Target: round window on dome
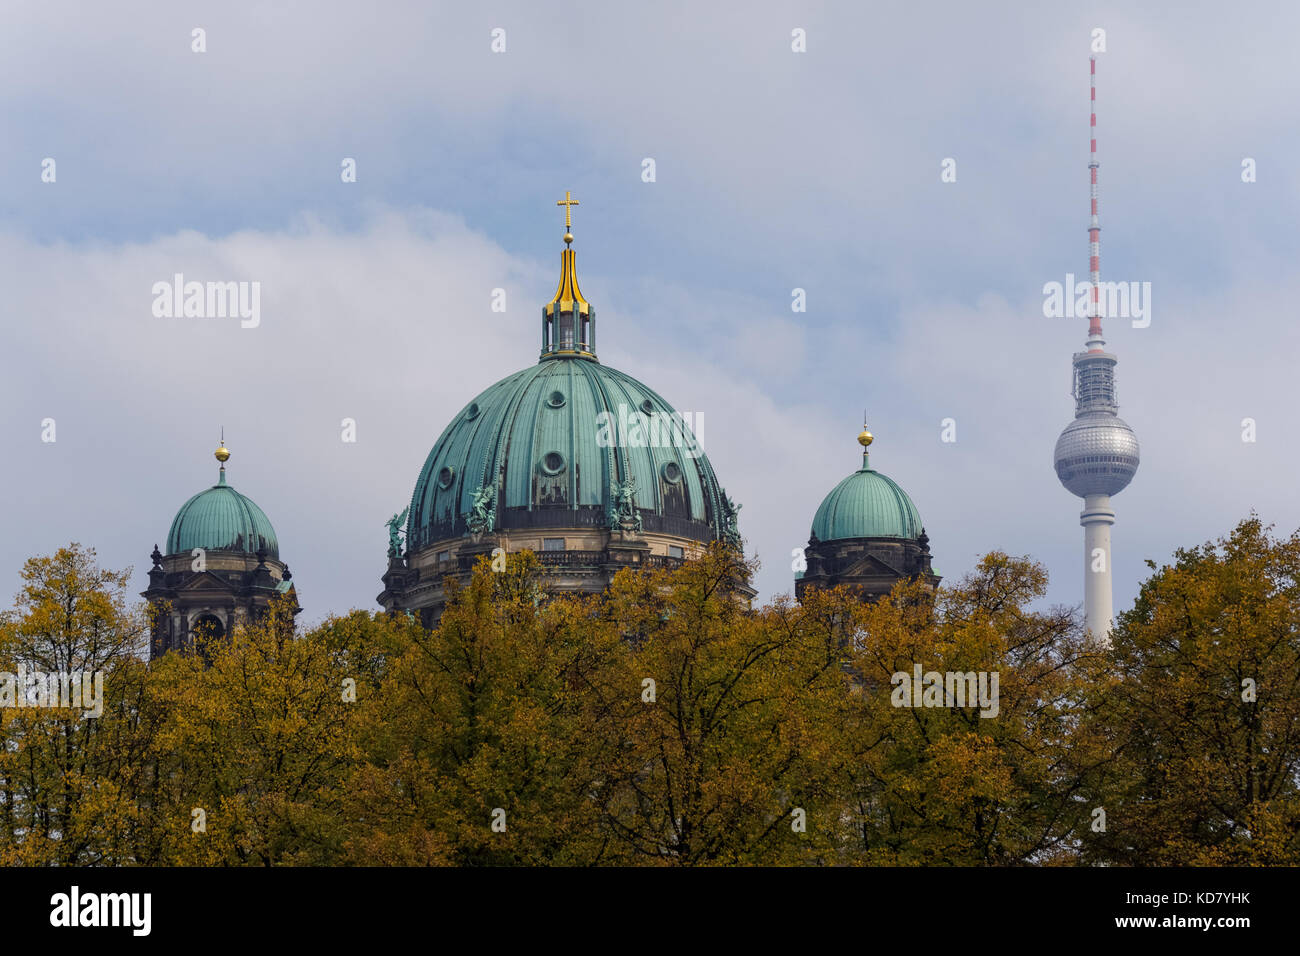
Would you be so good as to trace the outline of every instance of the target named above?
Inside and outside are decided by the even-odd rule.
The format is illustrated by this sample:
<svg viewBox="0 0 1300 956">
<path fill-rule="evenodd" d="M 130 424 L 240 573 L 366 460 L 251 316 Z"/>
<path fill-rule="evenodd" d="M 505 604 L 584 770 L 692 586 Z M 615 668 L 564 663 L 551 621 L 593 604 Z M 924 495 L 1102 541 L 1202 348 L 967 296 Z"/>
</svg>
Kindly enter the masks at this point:
<svg viewBox="0 0 1300 956">
<path fill-rule="evenodd" d="M 553 408 L 559 408 L 563 406 L 566 400 L 564 395 L 560 390 L 555 390 L 550 393 L 547 400 L 547 404 Z"/>
<path fill-rule="evenodd" d="M 548 475 L 554 475 L 560 473 L 565 468 L 565 458 L 558 452 L 553 451 L 546 454 L 543 458 L 540 464 L 541 470 Z"/>
<path fill-rule="evenodd" d="M 448 466 L 444 466 L 438 473 L 438 485 L 443 489 L 449 488 L 453 482 L 455 475 L 454 469 Z"/>
<path fill-rule="evenodd" d="M 480 411 L 479 407 L 476 402 L 471 404 L 466 411 L 465 416 L 466 420 L 472 420 L 477 417 Z"/>
<path fill-rule="evenodd" d="M 650 399 L 646 398 L 640 405 L 640 409 L 647 414 L 651 414 L 655 411 L 654 406 Z"/>
<path fill-rule="evenodd" d="M 676 462 L 670 461 L 662 465 L 661 472 L 664 479 L 671 483 L 676 483 L 680 481 L 682 476 L 682 470 Z"/>
</svg>

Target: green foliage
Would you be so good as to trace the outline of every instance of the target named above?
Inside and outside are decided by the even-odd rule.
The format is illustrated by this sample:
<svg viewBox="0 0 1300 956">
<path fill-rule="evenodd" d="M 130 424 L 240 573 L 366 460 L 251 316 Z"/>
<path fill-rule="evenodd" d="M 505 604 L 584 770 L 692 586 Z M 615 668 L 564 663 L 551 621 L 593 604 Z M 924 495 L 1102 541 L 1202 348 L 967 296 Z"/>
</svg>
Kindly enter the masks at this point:
<svg viewBox="0 0 1300 956">
<path fill-rule="evenodd" d="M 14 610 L 0 616 L 0 670 L 93 670 L 104 674 L 102 714 L 88 718 L 79 707 L 0 707 L 0 863 L 35 865 L 829 865 L 1294 864 L 1300 861 L 1300 644 L 1300 537 L 1277 541 L 1252 518 L 1223 540 L 1183 552 L 1153 574 L 1106 649 L 1088 642 L 1073 611 L 1038 608 L 1047 586 L 1044 569 L 1028 560 L 991 553 L 965 578 L 934 593 L 919 583 L 901 583 L 889 599 L 869 606 L 841 588 L 751 610 L 743 586 L 753 569 L 721 545 L 678 569 L 620 573 L 602 596 L 552 598 L 543 591 L 536 556 L 514 553 L 499 573 L 484 559 L 431 631 L 407 616 L 355 612 L 300 632 L 285 605 L 225 638 L 145 663 L 146 615 L 126 601 L 127 573 L 98 569 L 93 552 L 76 545 L 28 562 Z M 899 706 L 918 666 L 921 673 L 988 675 L 998 679 L 996 701 Z"/>
<path fill-rule="evenodd" d="M 1134 608 L 1121 616 L 1108 662 L 1106 695 L 1099 695 L 1095 733 L 1113 740 L 1117 753 L 1108 801 L 1111 827 L 1095 856 L 1120 862 L 1209 865 L 1297 864 L 1300 854 L 1300 534 L 1279 541 L 1253 516 L 1219 541 L 1176 553 L 1174 564 L 1159 568 L 1143 587 Z"/>
<path fill-rule="evenodd" d="M 853 663 L 864 687 L 843 765 L 850 782 L 856 850 L 864 862 L 922 864 L 1018 864 L 1058 862 L 1069 855 L 1087 820 L 1087 807 L 1080 798 L 1099 759 L 1092 740 L 1081 730 L 1079 708 L 1085 687 L 1086 663 L 1096 650 L 1086 645 L 1074 617 L 1066 611 L 1032 612 L 1026 607 L 1045 593 L 1046 575 L 1040 566 L 996 552 L 984 558 L 972 574 L 931 601 L 919 585 L 900 586 L 891 601 L 853 609 L 855 629 L 861 637 Z M 895 673 L 911 679 L 918 664 L 922 672 L 986 674 L 999 680 L 996 714 L 992 707 L 896 707 L 890 685 Z"/>
<path fill-rule="evenodd" d="M 142 619 L 128 607 L 125 589 L 131 573 L 98 569 L 94 551 L 74 543 L 50 556 L 27 560 L 22 573 L 23 585 L 13 610 L 0 616 L 0 669 L 4 674 L 94 672 L 103 674 L 102 718 L 86 718 L 84 707 L 13 707 L 26 690 L 12 685 L 8 705 L 0 708 L 0 863 L 28 865 L 112 864 L 130 860 L 131 835 L 139 828 L 140 810 L 122 779 L 137 771 L 138 700 L 143 666 L 133 654 L 144 647 Z"/>
</svg>

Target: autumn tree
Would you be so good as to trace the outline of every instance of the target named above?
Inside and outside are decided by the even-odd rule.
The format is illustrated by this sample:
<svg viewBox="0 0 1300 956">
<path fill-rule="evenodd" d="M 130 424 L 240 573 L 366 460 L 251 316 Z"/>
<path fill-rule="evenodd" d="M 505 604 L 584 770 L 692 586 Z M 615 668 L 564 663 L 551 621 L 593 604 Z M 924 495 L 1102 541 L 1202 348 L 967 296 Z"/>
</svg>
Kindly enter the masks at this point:
<svg viewBox="0 0 1300 956">
<path fill-rule="evenodd" d="M 581 600 L 544 600 L 536 556 L 526 552 L 509 555 L 504 571 L 483 559 L 465 588 L 453 588 L 439 624 L 427 631 L 413 621 L 396 623 L 405 651 L 391 662 L 381 686 L 365 706 L 367 761 L 349 786 L 350 858 L 363 863 L 451 863 L 461 865 L 548 864 L 584 865 L 610 861 L 610 842 L 600 833 L 598 808 L 590 797 L 601 785 L 611 754 L 597 724 L 610 691 L 606 683 L 626 650 L 613 628 L 597 623 Z"/>
<path fill-rule="evenodd" d="M 843 845 L 852 860 L 874 864 L 1024 865 L 1071 861 L 1090 821 L 1088 795 L 1108 763 L 1107 749 L 1081 732 L 1091 663 L 1099 649 L 1088 642 L 1072 611 L 1030 609 L 1044 595 L 1047 581 L 1045 569 L 1032 562 L 992 552 L 964 579 L 933 594 L 921 583 L 900 583 L 888 600 L 854 608 L 854 665 L 861 706 L 846 729 L 847 747 L 837 758 L 846 779 L 847 835 Z"/>
<path fill-rule="evenodd" d="M 1089 858 L 1119 863 L 1214 865 L 1300 864 L 1300 534 L 1278 540 L 1253 516 L 1224 538 L 1177 552 L 1172 563 L 1157 568 L 1143 586 L 1133 609 L 1119 616 L 1105 685 L 1100 684 L 1096 736 L 1115 740 L 1120 758 L 1107 805 L 1108 829 L 1095 843 Z"/>
<path fill-rule="evenodd" d="M 479 564 L 431 630 L 409 615 L 355 612 L 301 631 L 287 605 L 218 638 L 147 661 L 145 609 L 127 603 L 127 573 L 100 570 L 93 552 L 75 545 L 27 563 L 17 604 L 0 622 L 0 863 L 39 865 L 628 865 L 1043 865 L 1076 863 L 1293 864 L 1300 861 L 1300 535 L 1277 541 L 1253 518 L 1225 539 L 1179 553 L 1145 583 L 1134 609 L 1120 616 L 1110 648 L 1090 642 L 1073 610 L 1042 607 L 1047 574 L 1034 562 L 993 552 L 966 577 L 938 589 L 902 581 L 886 599 L 867 605 L 850 589 L 809 590 L 804 600 L 751 608 L 746 585 L 754 567 L 720 544 L 676 569 L 622 570 L 602 595 L 558 597 L 544 591 L 538 557 L 526 552 Z M 28 698 L 7 675 L 20 670 L 101 674 L 99 711 Z"/>
<path fill-rule="evenodd" d="M 833 823 L 841 812 L 832 786 L 839 761 L 838 734 L 852 705 L 840 617 L 847 615 L 848 600 L 811 612 L 785 601 L 759 612 L 751 611 L 741 588 L 753 569 L 720 544 L 678 569 L 646 573 L 620 572 L 596 605 L 598 618 L 616 631 L 630 649 L 620 677 L 607 683 L 612 695 L 599 733 L 623 746 L 596 793 L 609 834 L 630 861 L 681 865 L 795 863 L 829 859 Z"/>
<path fill-rule="evenodd" d="M 131 702 L 141 694 L 144 673 L 137 656 L 148 636 L 142 615 L 128 604 L 126 590 L 131 572 L 100 569 L 93 550 L 74 543 L 50 556 L 29 559 L 22 570 L 22 585 L 13 610 L 0 615 L 0 670 L 5 674 L 0 697 L 0 863 L 77 865 L 128 862 L 139 819 L 131 775 L 140 758 L 140 739 Z M 75 700 L 74 675 L 81 686 L 80 700 Z"/>
<path fill-rule="evenodd" d="M 158 782 L 153 814 L 163 837 L 166 862 L 193 865 L 328 864 L 341 860 L 346 835 L 340 816 L 347 784 L 359 759 L 357 700 L 374 692 L 384 650 L 367 627 L 358 627 L 355 620 L 332 620 L 306 634 L 295 633 L 291 604 L 276 600 L 259 620 L 237 627 L 226 638 L 199 639 L 194 648 L 167 654 L 150 668 L 151 694 L 168 716 L 153 740 Z"/>
</svg>

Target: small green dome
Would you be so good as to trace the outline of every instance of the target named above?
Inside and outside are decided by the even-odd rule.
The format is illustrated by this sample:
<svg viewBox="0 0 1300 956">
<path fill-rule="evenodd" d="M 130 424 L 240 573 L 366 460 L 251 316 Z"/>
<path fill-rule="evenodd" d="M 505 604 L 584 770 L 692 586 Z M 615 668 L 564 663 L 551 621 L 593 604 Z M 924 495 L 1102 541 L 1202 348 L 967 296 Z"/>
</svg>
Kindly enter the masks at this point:
<svg viewBox="0 0 1300 956">
<path fill-rule="evenodd" d="M 233 551 L 255 554 L 264 547 L 271 558 L 278 559 L 278 541 L 270 522 L 258 505 L 226 484 L 224 466 L 217 484 L 190 498 L 178 511 L 172 523 L 167 539 L 166 551 L 168 555 L 191 551 L 195 548 Z"/>
<path fill-rule="evenodd" d="M 886 538 L 919 539 L 923 527 L 919 513 L 910 498 L 897 483 L 883 474 L 871 469 L 864 453 L 863 467 L 840 482 L 823 500 L 813 519 L 812 533 L 820 542 L 854 538 Z"/>
</svg>

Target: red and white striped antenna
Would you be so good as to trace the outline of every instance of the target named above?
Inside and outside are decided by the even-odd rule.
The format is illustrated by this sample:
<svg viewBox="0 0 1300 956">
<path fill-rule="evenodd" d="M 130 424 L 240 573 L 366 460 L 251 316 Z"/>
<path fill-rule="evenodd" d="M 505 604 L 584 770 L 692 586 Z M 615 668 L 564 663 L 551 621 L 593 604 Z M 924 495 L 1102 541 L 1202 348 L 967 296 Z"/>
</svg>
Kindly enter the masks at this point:
<svg viewBox="0 0 1300 956">
<path fill-rule="evenodd" d="M 1100 274 L 1100 228 L 1098 216 L 1098 181 L 1096 95 L 1096 56 L 1091 56 L 1090 61 L 1090 186 L 1091 212 L 1089 231 L 1090 273 L 1092 304 L 1089 329 L 1089 344 L 1095 350 L 1100 350 L 1102 335 L 1099 292 Z"/>
</svg>

